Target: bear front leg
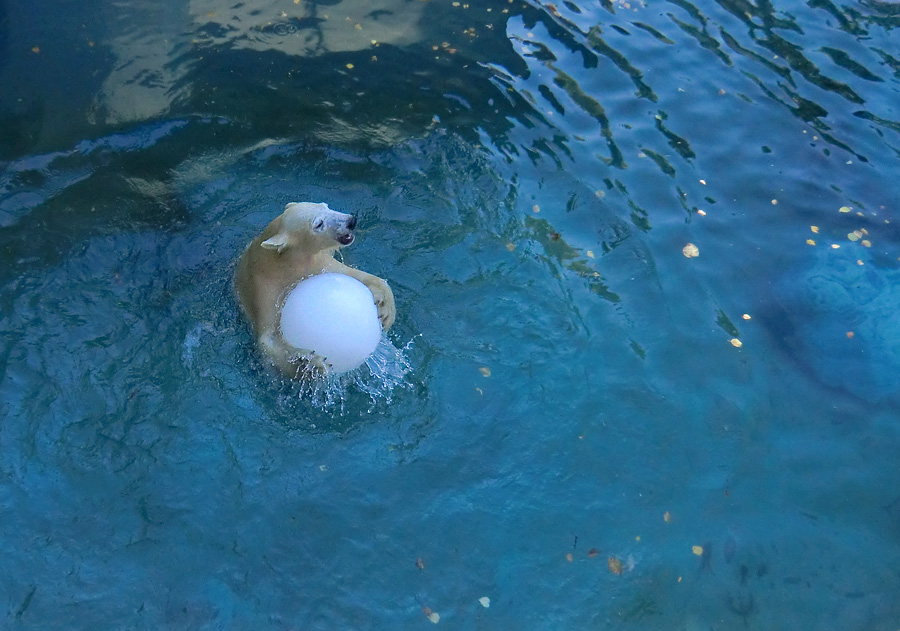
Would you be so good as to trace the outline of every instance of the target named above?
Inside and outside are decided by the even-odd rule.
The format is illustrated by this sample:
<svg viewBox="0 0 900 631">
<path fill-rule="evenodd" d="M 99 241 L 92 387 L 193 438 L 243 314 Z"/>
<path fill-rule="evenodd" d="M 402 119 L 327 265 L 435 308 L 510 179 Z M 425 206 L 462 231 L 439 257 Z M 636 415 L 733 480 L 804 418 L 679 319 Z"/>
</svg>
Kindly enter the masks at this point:
<svg viewBox="0 0 900 631">
<path fill-rule="evenodd" d="M 372 276 L 369 282 L 365 283 L 372 293 L 374 301 L 378 311 L 378 315 L 384 332 L 387 332 L 392 325 L 396 317 L 396 313 L 393 293 L 386 281 L 380 278 Z"/>
</svg>

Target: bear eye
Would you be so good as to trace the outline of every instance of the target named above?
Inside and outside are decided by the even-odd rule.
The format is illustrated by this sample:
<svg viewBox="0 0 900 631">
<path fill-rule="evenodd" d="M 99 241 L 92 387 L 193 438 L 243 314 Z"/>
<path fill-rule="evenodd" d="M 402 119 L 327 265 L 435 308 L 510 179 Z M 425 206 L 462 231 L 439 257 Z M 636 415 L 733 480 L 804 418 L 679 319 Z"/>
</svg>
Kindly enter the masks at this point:
<svg viewBox="0 0 900 631">
<path fill-rule="evenodd" d="M 313 230 L 318 232 L 323 230 L 325 226 L 325 222 L 323 218 L 319 217 L 314 220 L 313 225 Z"/>
</svg>

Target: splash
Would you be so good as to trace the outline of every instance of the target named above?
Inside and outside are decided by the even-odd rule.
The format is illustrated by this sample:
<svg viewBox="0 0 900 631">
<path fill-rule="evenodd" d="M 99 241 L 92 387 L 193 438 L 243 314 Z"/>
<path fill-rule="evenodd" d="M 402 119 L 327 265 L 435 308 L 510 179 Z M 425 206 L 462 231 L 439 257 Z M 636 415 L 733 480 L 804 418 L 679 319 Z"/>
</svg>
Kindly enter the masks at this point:
<svg viewBox="0 0 900 631">
<path fill-rule="evenodd" d="M 365 362 L 366 369 L 362 371 L 354 371 L 356 378 L 355 385 L 362 391 L 368 394 L 373 403 L 382 400 L 390 402 L 392 393 L 396 387 L 409 385 L 405 378 L 413 369 L 406 354 L 412 347 L 412 339 L 401 349 L 396 348 L 386 337 L 382 336 L 380 343 Z M 364 374 L 369 378 L 361 378 Z"/>
<path fill-rule="evenodd" d="M 370 412 L 379 404 L 390 403 L 395 390 L 400 387 L 410 387 L 405 377 L 413 370 L 406 353 L 412 348 L 413 339 L 402 348 L 398 348 L 383 335 L 377 347 L 360 367 L 342 374 L 329 375 L 324 378 L 311 374 L 301 374 L 294 382 L 290 397 L 298 397 L 322 411 L 336 411 L 342 415 L 345 411 L 345 407 L 355 390 L 368 396 Z"/>
</svg>

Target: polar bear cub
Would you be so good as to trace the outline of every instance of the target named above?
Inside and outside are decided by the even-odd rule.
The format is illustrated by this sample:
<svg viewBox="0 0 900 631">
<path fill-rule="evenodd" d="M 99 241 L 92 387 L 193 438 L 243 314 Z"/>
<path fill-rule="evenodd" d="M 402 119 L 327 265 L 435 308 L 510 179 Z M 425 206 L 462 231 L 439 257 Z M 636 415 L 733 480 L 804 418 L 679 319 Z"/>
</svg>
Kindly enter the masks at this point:
<svg viewBox="0 0 900 631">
<path fill-rule="evenodd" d="M 280 328 L 281 309 L 287 293 L 299 282 L 311 276 L 327 272 L 342 273 L 361 281 L 372 293 L 382 327 L 386 333 L 396 319 L 393 293 L 385 280 L 345 265 L 334 258 L 335 251 L 354 242 L 355 217 L 332 210 L 324 203 L 293 202 L 286 205 L 283 213 L 272 221 L 259 237 L 253 240 L 241 256 L 236 268 L 235 283 L 241 305 L 252 326 L 259 350 L 286 376 L 297 377 L 311 370 L 322 374 L 328 369 L 324 359 L 308 350 L 293 348 L 283 340 Z"/>
</svg>

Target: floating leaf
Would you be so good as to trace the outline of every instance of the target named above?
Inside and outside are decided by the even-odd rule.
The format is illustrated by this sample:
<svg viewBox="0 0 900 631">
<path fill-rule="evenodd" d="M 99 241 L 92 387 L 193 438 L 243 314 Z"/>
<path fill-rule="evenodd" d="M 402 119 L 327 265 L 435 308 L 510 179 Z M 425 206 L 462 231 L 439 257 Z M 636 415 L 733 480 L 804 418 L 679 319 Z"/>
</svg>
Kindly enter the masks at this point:
<svg viewBox="0 0 900 631">
<path fill-rule="evenodd" d="M 697 545 L 693 545 L 695 546 L 692 546 L 692 551 L 694 555 L 698 556 L 702 556 L 704 551 L 702 546 Z"/>
<path fill-rule="evenodd" d="M 488 366 L 482 366 L 478 368 L 479 371 L 483 377 L 490 377 L 491 375 L 491 370 Z"/>
<path fill-rule="evenodd" d="M 682 251 L 683 255 L 688 258 L 691 258 L 699 256 L 699 249 L 693 243 L 689 243 L 684 246 Z"/>
<path fill-rule="evenodd" d="M 818 233 L 819 231 L 819 230 L 818 226 L 813 226 L 815 225 L 809 227 L 813 233 Z"/>
<path fill-rule="evenodd" d="M 538 213 L 540 212 L 540 206 L 536 204 L 532 207 L 533 212 Z"/>
<path fill-rule="evenodd" d="M 574 558 L 572 554 L 567 552 L 566 557 L 567 562 L 573 562 Z"/>
<path fill-rule="evenodd" d="M 419 570 L 423 570 L 425 569 L 425 565 L 423 560 L 420 557 L 416 559 L 416 566 Z"/>
<path fill-rule="evenodd" d="M 812 239 L 807 239 L 806 242 L 809 245 L 816 245 L 816 242 Z"/>
<path fill-rule="evenodd" d="M 669 511 L 665 511 L 663 518 L 666 523 L 669 523 L 671 520 L 671 515 Z"/>
<path fill-rule="evenodd" d="M 479 603 L 485 608 L 489 608 L 491 603 L 490 598 L 485 596 L 486 597 L 483 597 L 479 598 Z"/>
<path fill-rule="evenodd" d="M 847 206 L 844 206 L 839 209 L 839 212 L 844 213 L 848 213 L 852 211 L 852 208 Z"/>
<path fill-rule="evenodd" d="M 742 316 L 742 318 L 745 320 L 750 320 L 751 318 L 751 316 L 749 314 L 745 313 Z"/>
<path fill-rule="evenodd" d="M 430 622 L 434 624 L 438 623 L 440 619 L 440 615 L 432 610 L 428 607 L 424 606 L 422 610 Z"/>
<path fill-rule="evenodd" d="M 615 557 L 611 556 L 608 559 L 608 568 L 613 574 L 620 575 L 622 574 L 623 568 L 622 562 Z"/>
<path fill-rule="evenodd" d="M 739 348 L 742 346 L 742 342 L 738 339 L 733 337 L 730 341 L 730 342 L 734 347 Z"/>
</svg>

